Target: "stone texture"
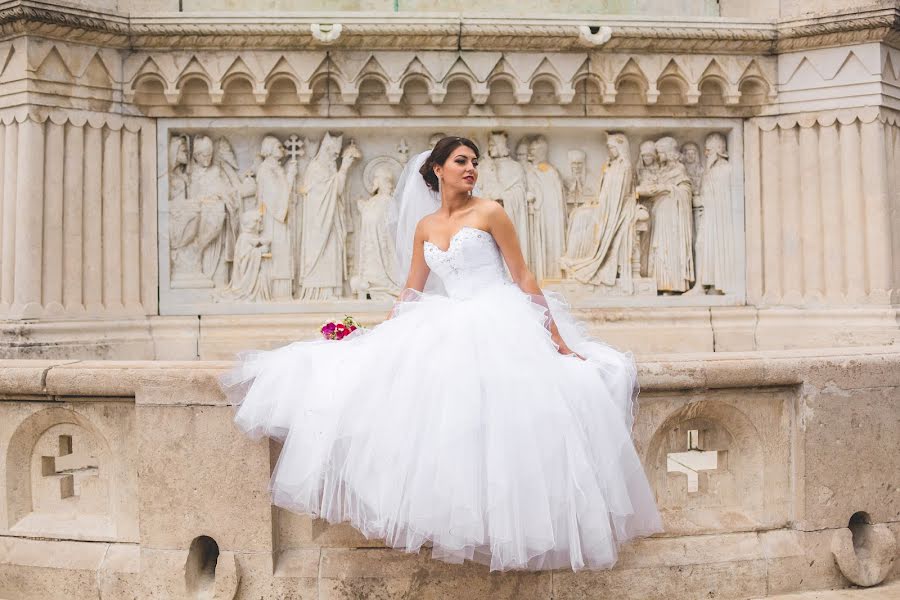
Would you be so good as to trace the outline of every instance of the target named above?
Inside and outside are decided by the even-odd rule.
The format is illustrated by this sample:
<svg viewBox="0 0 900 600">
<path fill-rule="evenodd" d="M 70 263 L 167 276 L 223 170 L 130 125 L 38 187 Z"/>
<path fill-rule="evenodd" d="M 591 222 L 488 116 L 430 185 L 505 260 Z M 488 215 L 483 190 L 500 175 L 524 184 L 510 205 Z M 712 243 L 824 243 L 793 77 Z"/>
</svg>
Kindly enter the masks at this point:
<svg viewBox="0 0 900 600">
<path fill-rule="evenodd" d="M 885 585 L 872 588 L 863 588 L 841 589 L 821 591 L 813 591 L 801 593 L 770 596 L 773 600 L 893 600 L 900 596 L 900 584 L 893 584 Z"/>
<path fill-rule="evenodd" d="M 550 572 L 497 574 L 480 565 L 451 565 L 431 560 L 426 549 L 416 556 L 386 549 L 323 549 L 320 576 L 320 599 L 381 598 L 385 599 L 414 597 L 431 599 L 453 597 L 482 598 L 549 598 L 551 591 L 551 576 Z"/>
<path fill-rule="evenodd" d="M 277 524 L 279 550 L 286 551 L 311 547 L 349 547 L 353 548 L 370 547 L 383 547 L 383 543 L 378 540 L 368 540 L 348 523 L 336 524 L 332 525 L 321 519 L 314 519 L 309 516 L 296 514 L 276 507 L 274 511 L 274 519 Z"/>
<path fill-rule="evenodd" d="M 900 499 L 896 491 L 896 482 L 900 480 L 900 466 L 894 458 L 900 450 L 900 420 L 896 413 L 897 387 L 881 387 L 877 377 L 871 380 L 876 386 L 851 391 L 825 387 L 820 390 L 812 390 L 800 400 L 798 419 L 798 481 L 803 482 L 797 501 L 798 517 L 795 524 L 800 529 L 845 528 L 851 516 L 859 510 L 870 514 L 874 523 L 900 521 Z M 865 461 L 847 458 L 865 456 Z"/>
<path fill-rule="evenodd" d="M 845 580 L 835 562 L 829 547 L 834 531 L 828 530 L 801 533 L 789 530 L 778 530 L 760 533 L 763 553 L 766 559 L 766 582 L 768 594 L 776 595 L 789 591 L 827 589 L 845 585 Z"/>
<path fill-rule="evenodd" d="M 0 537 L 0 597 L 30 600 L 62 597 L 76 599 L 106 597 L 101 595 L 117 589 L 128 589 L 129 594 L 133 592 L 133 576 L 138 570 L 137 545 L 35 540 Z M 123 581 L 131 584 L 123 586 L 117 585 Z"/>
<path fill-rule="evenodd" d="M 141 544 L 153 548 L 187 549 L 193 539 L 201 534 L 212 537 L 223 551 L 272 551 L 272 515 L 268 491 L 269 457 L 266 443 L 250 441 L 233 426 L 231 408 L 195 406 L 139 406 L 136 413 L 140 467 Z"/>
<path fill-rule="evenodd" d="M 597 572 L 575 574 L 567 573 L 555 573 L 553 580 L 553 598 L 565 598 L 600 599 L 614 597 L 631 597 L 652 600 L 660 600 L 679 597 L 728 598 L 742 598 L 765 595 L 765 561 L 759 560 L 731 563 L 696 564 L 680 566 L 662 566 L 655 568 L 631 571 Z"/>
</svg>

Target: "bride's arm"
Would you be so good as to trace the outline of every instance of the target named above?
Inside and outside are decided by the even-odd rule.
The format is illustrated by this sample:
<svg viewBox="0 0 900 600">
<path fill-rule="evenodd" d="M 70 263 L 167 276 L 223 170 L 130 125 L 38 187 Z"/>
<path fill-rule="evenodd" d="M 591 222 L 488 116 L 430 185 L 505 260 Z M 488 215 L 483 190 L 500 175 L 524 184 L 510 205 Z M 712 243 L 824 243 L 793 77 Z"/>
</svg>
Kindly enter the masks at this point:
<svg viewBox="0 0 900 600">
<path fill-rule="evenodd" d="M 399 304 L 414 297 L 416 292 L 422 292 L 429 274 L 430 270 L 424 258 L 424 242 L 427 236 L 426 235 L 421 221 L 416 227 L 413 244 L 413 253 L 410 268 L 404 288 L 401 292 L 400 296 L 389 314 L 388 319 L 394 317 Z"/>
<path fill-rule="evenodd" d="M 424 225 L 420 221 L 416 227 L 413 244 L 413 252 L 411 264 L 406 283 L 403 289 L 412 289 L 419 292 L 423 291 L 430 270 L 424 258 L 424 243 L 427 237 Z"/>
<path fill-rule="evenodd" d="M 520 244 L 514 227 L 504 209 L 498 203 L 492 202 L 488 206 L 488 220 L 490 232 L 496 241 L 514 281 L 522 291 L 528 294 L 538 303 L 543 305 L 548 310 L 549 320 L 549 328 L 553 342 L 558 346 L 560 354 L 576 354 L 570 349 L 562 338 L 550 312 L 549 306 L 534 276 L 526 264 L 522 253 Z"/>
</svg>

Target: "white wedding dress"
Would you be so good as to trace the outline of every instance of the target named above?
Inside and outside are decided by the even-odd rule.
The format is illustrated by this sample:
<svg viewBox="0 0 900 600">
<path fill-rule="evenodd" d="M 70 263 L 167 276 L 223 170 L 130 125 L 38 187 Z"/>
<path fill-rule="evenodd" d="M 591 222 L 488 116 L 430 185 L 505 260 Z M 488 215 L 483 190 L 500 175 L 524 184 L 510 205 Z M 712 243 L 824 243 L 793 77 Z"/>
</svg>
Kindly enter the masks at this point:
<svg viewBox="0 0 900 600">
<path fill-rule="evenodd" d="M 662 530 L 654 499 L 630 436 L 637 373 L 631 357 L 584 336 L 558 297 L 548 296 L 551 313 L 568 345 L 588 360 L 559 354 L 545 325 L 546 310 L 509 280 L 498 248 L 490 233 L 467 226 L 454 235 L 446 252 L 426 241 L 425 259 L 449 295 L 415 294 L 415 300 L 400 303 L 394 318 L 340 341 L 303 341 L 272 351 L 245 355 L 241 365 L 222 380 L 242 397 L 235 422 L 250 435 L 266 435 L 285 440 L 271 483 L 274 504 L 335 522 L 349 521 L 368 538 L 384 539 L 388 546 L 414 552 L 430 542 L 433 557 L 455 563 L 468 559 L 488 564 L 491 569 L 610 568 L 617 559 L 617 546 L 628 539 Z"/>
</svg>

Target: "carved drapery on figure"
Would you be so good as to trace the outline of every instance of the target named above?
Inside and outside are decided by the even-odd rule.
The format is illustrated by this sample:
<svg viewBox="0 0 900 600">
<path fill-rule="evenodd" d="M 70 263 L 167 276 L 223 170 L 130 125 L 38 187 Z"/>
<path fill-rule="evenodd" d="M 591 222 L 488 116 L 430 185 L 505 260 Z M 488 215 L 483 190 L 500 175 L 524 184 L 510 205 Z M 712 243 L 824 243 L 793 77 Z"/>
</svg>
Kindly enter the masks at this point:
<svg viewBox="0 0 900 600">
<path fill-rule="evenodd" d="M 640 144 L 638 160 L 636 170 L 639 188 L 656 184 L 659 170 L 659 164 L 656 150 L 655 141 L 647 140 Z M 639 243 L 638 253 L 640 257 L 640 271 L 642 275 L 649 275 L 650 235 L 650 225 L 646 223 L 646 228 L 639 236 L 638 245 Z M 644 211 L 649 216 L 652 203 L 650 199 L 639 195 L 639 205 Z"/>
<path fill-rule="evenodd" d="M 488 157 L 482 160 L 479 170 L 479 183 L 483 197 L 501 201 L 517 233 L 525 260 L 530 264 L 529 253 L 528 209 L 526 175 L 523 166 L 509 156 L 508 137 L 505 132 L 491 132 L 488 143 Z"/>
<path fill-rule="evenodd" d="M 694 246 L 693 251 L 693 256 L 695 268 L 695 273 L 698 265 L 698 246 L 697 246 L 701 228 L 702 216 L 702 208 L 699 207 L 700 202 L 699 198 L 704 171 L 699 146 L 693 142 L 688 142 L 682 145 L 681 150 L 682 159 L 687 173 L 691 180 L 692 190 L 692 224 L 694 235 L 693 242 Z"/>
<path fill-rule="evenodd" d="M 345 137 L 321 131 L 308 141 L 295 132 L 279 131 L 246 140 L 237 132 L 226 135 L 193 131 L 171 131 L 168 140 L 166 203 L 169 275 L 165 295 L 222 304 L 331 302 L 336 300 L 391 301 L 402 285 L 393 270 L 393 240 L 385 229 L 384 216 L 402 164 L 396 159 L 427 148 L 440 135 L 406 134 L 393 140 L 363 132 L 359 145 L 376 157 L 357 172 L 352 165 L 362 152 Z M 598 139 L 571 135 L 583 148 L 559 147 L 553 134 L 519 131 L 515 137 L 516 157 L 510 156 L 507 131 L 492 131 L 479 169 L 478 194 L 502 202 L 520 238 L 528 265 L 545 286 L 564 292 L 575 304 L 608 303 L 603 297 L 675 295 L 689 291 L 692 296 L 740 294 L 740 238 L 738 197 L 722 134 L 689 133 L 685 139 L 637 140 L 625 132 Z M 695 162 L 696 140 L 706 138 L 708 167 Z M 314 158 L 303 160 L 305 144 L 316 149 Z M 557 167 L 567 161 L 564 176 Z M 640 140 L 640 151 L 631 155 Z"/>
<path fill-rule="evenodd" d="M 564 252 L 565 242 L 567 213 L 563 181 L 557 169 L 547 161 L 548 155 L 548 144 L 545 136 L 539 136 L 530 141 L 528 153 L 530 165 L 527 171 L 527 186 L 530 203 L 529 211 L 532 216 L 529 234 L 531 263 L 538 282 L 545 279 L 559 279 L 562 275 L 560 260 Z"/>
<path fill-rule="evenodd" d="M 242 301 L 265 301 L 271 299 L 270 269 L 272 265 L 269 239 L 261 235 L 262 230 L 263 216 L 258 209 L 251 209 L 242 213 L 240 221 L 240 233 L 235 244 L 234 255 L 234 263 L 231 280 L 222 294 L 222 299 Z"/>
<path fill-rule="evenodd" d="M 735 251 L 733 212 L 731 193 L 732 172 L 729 164 L 725 137 L 717 132 L 708 136 L 705 143 L 705 153 L 707 164 L 703 177 L 697 204 L 701 213 L 700 226 L 697 232 L 696 252 L 697 260 L 697 284 L 694 289 L 699 293 L 705 289 L 713 293 L 724 293 L 733 290 L 733 282 Z"/>
<path fill-rule="evenodd" d="M 201 249 L 199 245 L 198 235 L 200 224 L 200 204 L 188 199 L 190 179 L 188 172 L 189 157 L 188 138 L 181 136 L 174 136 L 169 142 L 169 200 L 170 204 L 169 231 L 171 266 L 171 287 L 176 288 L 213 288 L 215 283 L 203 274 L 201 264 Z"/>
<path fill-rule="evenodd" d="M 634 230 L 636 211 L 635 176 L 630 157 L 630 148 L 627 138 L 621 132 L 608 135 L 609 160 L 604 164 L 598 200 L 575 209 L 570 226 L 566 255 L 562 261 L 567 273 L 580 282 L 592 284 L 615 285 L 618 273 L 628 291 L 632 289 L 631 255 L 634 242 Z"/>
<path fill-rule="evenodd" d="M 231 232 L 227 214 L 236 214 L 239 204 L 237 192 L 220 166 L 214 162 L 214 148 L 212 140 L 208 136 L 200 135 L 194 138 L 188 193 L 189 199 L 200 205 L 200 219 L 198 235 L 198 241 L 201 252 L 201 269 L 204 275 L 220 288 L 228 279 L 229 264 L 226 258 L 226 245 L 233 247 L 233 241 L 229 243 L 228 238 Z"/>
<path fill-rule="evenodd" d="M 660 167 L 656 175 L 656 183 L 641 184 L 638 189 L 639 195 L 652 199 L 651 226 L 648 275 L 656 280 L 658 290 L 666 294 L 688 291 L 694 279 L 692 240 L 692 188 L 690 179 L 680 159 L 676 139 L 669 137 L 663 137 L 655 143 Z"/>
<path fill-rule="evenodd" d="M 281 164 L 286 154 L 281 142 L 273 136 L 266 136 L 261 144 L 260 155 L 262 161 L 257 170 L 256 183 L 257 208 L 263 216 L 262 236 L 270 242 L 272 258 L 269 275 L 271 280 L 271 297 L 277 300 L 290 300 L 292 296 L 294 269 L 293 263 L 294 255 L 291 226 L 293 213 L 297 210 L 294 194 L 298 169 L 296 158 L 289 159 L 286 165 Z"/>
<path fill-rule="evenodd" d="M 343 197 L 348 171 L 356 159 L 361 158 L 361 153 L 352 141 L 341 154 L 342 137 L 326 134 L 321 143 L 318 153 L 308 166 L 304 175 L 301 226 L 300 271 L 300 297 L 305 300 L 325 300 L 343 295 L 343 284 L 347 277 L 346 242 L 349 224 L 346 217 Z M 342 159 L 340 167 L 336 166 L 339 155 Z"/>
<path fill-rule="evenodd" d="M 384 299 L 396 297 L 404 282 L 399 282 L 394 279 L 395 252 L 393 236 L 389 233 L 387 225 L 387 215 L 397 178 L 403 167 L 398 161 L 388 157 L 379 157 L 369 162 L 365 169 L 364 180 L 371 196 L 357 201 L 360 218 L 360 226 L 357 235 L 357 253 L 358 273 L 351 281 L 351 286 L 359 298 Z"/>
</svg>

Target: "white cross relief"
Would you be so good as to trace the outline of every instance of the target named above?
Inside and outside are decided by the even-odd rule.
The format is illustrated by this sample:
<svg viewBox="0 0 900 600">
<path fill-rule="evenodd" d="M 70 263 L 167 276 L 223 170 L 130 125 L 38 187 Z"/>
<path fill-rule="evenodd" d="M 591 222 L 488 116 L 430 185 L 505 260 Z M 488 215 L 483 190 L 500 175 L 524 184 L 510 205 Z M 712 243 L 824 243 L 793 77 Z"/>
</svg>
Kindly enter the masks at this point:
<svg viewBox="0 0 900 600">
<path fill-rule="evenodd" d="M 73 449 L 73 440 L 71 435 L 59 435 L 58 440 L 58 451 L 57 456 L 41 456 L 41 468 L 43 477 L 51 477 L 59 480 L 59 489 L 60 499 L 66 499 L 77 495 L 79 491 L 76 487 L 76 475 L 79 481 L 84 477 L 98 474 L 99 466 L 96 457 L 80 453 L 75 453 Z"/>
<path fill-rule="evenodd" d="M 292 134 L 283 145 L 287 149 L 290 160 L 296 161 L 298 157 L 302 157 L 305 156 L 305 141 L 301 139 L 298 135 Z"/>
<path fill-rule="evenodd" d="M 667 454 L 667 472 L 684 473 L 687 477 L 687 493 L 696 493 L 699 488 L 699 471 L 717 470 L 719 450 L 702 451 L 700 447 L 699 430 L 688 430 L 688 450 L 684 452 L 672 453 Z"/>
</svg>

